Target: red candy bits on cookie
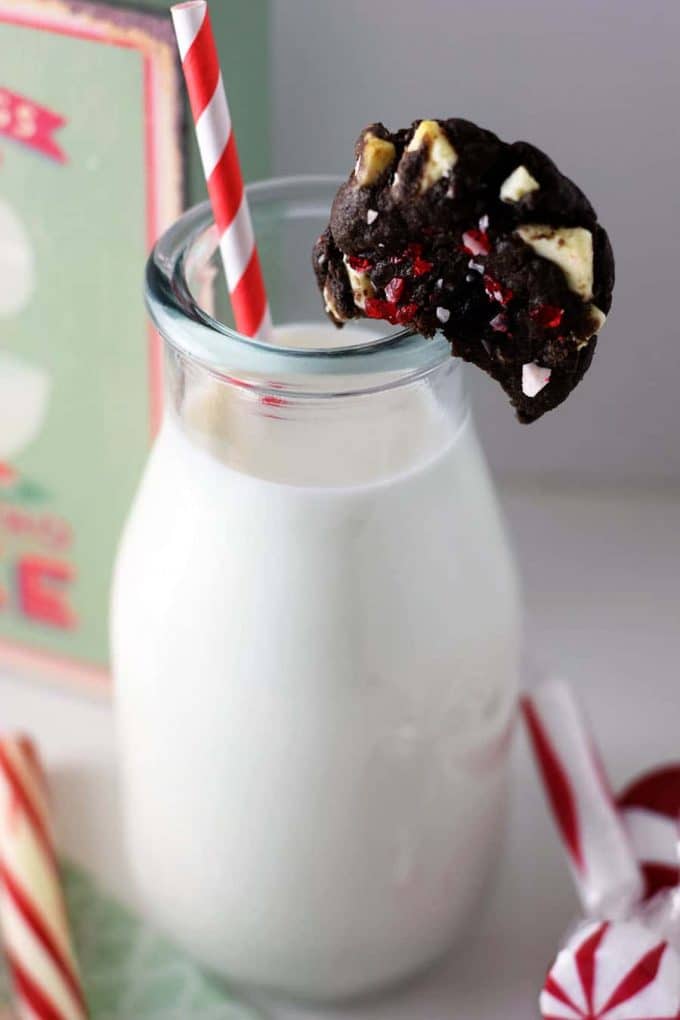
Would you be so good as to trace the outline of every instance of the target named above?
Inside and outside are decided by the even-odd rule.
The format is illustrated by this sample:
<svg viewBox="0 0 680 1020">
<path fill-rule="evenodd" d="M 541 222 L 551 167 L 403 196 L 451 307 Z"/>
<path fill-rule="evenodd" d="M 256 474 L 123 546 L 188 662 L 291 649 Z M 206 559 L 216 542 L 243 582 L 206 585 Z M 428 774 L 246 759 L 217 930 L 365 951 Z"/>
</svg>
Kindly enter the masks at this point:
<svg viewBox="0 0 680 1020">
<path fill-rule="evenodd" d="M 524 142 L 509 144 L 467 120 L 419 120 L 409 128 L 391 133 L 381 124 L 370 125 L 358 138 L 353 171 L 335 196 L 328 228 L 314 247 L 313 263 L 328 315 L 339 326 L 355 317 L 367 317 L 410 328 L 428 338 L 440 330 L 449 340 L 453 354 L 477 364 L 502 385 L 522 422 L 531 422 L 566 399 L 590 365 L 600 329 L 610 308 L 615 266 L 608 239 L 585 195 L 539 150 Z"/>
</svg>

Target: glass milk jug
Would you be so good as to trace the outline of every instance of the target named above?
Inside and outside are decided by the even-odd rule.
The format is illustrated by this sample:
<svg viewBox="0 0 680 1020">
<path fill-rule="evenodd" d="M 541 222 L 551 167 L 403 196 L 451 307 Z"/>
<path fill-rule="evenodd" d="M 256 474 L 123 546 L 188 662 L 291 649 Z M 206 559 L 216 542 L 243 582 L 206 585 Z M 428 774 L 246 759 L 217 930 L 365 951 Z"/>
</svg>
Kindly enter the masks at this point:
<svg viewBox="0 0 680 1020">
<path fill-rule="evenodd" d="M 447 950 L 483 891 L 500 848 L 509 740 L 518 674 L 519 608 L 516 581 L 493 490 L 469 415 L 462 367 L 441 337 L 428 341 L 404 332 L 376 334 L 376 322 L 337 331 L 324 320 L 309 261 L 312 243 L 326 221 L 336 180 L 305 178 L 257 184 L 248 189 L 277 333 L 273 345 L 247 340 L 230 328 L 209 210 L 203 205 L 187 212 L 158 243 L 147 269 L 147 304 L 166 346 L 166 414 L 125 530 L 114 574 L 112 644 L 127 845 L 141 900 L 151 918 L 207 966 L 227 978 L 302 999 L 333 1001 L 375 991 L 423 969 Z"/>
</svg>

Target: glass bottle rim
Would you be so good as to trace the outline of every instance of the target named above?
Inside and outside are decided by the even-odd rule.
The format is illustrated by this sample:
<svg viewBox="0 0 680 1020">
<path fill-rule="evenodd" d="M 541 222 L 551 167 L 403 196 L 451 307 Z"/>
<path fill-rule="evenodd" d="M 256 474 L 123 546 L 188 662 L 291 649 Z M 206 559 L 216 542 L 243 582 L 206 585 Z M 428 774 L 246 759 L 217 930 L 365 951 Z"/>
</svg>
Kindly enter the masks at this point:
<svg viewBox="0 0 680 1020">
<path fill-rule="evenodd" d="M 209 201 L 188 208 L 160 237 L 147 260 L 145 279 L 145 299 L 152 321 L 167 344 L 184 358 L 221 379 L 263 392 L 284 390 L 290 395 L 336 396 L 374 392 L 411 383 L 458 359 L 452 359 L 448 342 L 439 334 L 430 340 L 404 329 L 381 332 L 362 343 L 336 348 L 289 348 L 250 338 L 217 319 L 199 304 L 192 292 L 187 277 L 193 258 L 209 259 L 217 247 L 217 234 Z M 320 216 L 326 215 L 341 179 L 330 175 L 300 175 L 259 180 L 248 185 L 246 191 L 255 220 L 259 209 L 269 204 L 286 210 L 285 216 L 302 215 L 303 208 L 317 209 Z"/>
</svg>

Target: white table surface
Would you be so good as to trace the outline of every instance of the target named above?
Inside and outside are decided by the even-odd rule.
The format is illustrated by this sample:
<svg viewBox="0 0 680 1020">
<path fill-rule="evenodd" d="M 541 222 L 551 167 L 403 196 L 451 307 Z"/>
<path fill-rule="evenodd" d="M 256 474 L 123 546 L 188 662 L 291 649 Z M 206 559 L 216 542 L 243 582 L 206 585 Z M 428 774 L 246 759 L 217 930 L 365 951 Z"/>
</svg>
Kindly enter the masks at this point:
<svg viewBox="0 0 680 1020">
<path fill-rule="evenodd" d="M 587 492 L 532 488 L 504 489 L 503 497 L 525 580 L 529 637 L 545 660 L 578 688 L 615 784 L 619 784 L 651 765 L 680 757 L 680 492 Z M 536 1016 L 536 994 L 560 936 L 578 909 L 563 861 L 522 736 L 515 744 L 515 778 L 509 831 L 501 869 L 478 927 L 437 970 L 399 994 L 368 1005 L 312 1015 L 375 1020 L 524 1020 Z M 53 787 L 60 845 L 67 854 L 96 873 L 109 890 L 131 902 L 118 825 L 112 722 L 108 705 L 5 674 L 0 679 L 0 724 L 4 730 L 26 729 L 39 740 Z M 271 1012 L 287 1020 L 310 1013 L 278 1006 Z"/>
</svg>

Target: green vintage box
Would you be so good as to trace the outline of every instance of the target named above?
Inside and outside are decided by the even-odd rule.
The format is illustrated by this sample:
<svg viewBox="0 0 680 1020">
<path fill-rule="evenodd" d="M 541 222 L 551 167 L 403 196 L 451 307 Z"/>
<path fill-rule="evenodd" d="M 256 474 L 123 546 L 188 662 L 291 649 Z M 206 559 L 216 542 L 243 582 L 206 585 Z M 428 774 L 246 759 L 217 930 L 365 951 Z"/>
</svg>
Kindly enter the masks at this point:
<svg viewBox="0 0 680 1020">
<path fill-rule="evenodd" d="M 0 667 L 105 689 L 108 675 L 108 589 L 117 540 L 161 412 L 162 362 L 159 341 L 148 325 L 141 297 L 143 266 L 151 243 L 184 206 L 187 192 L 183 153 L 195 147 L 186 127 L 183 96 L 167 2 L 148 12 L 113 4 L 67 3 L 60 0 L 0 0 Z M 266 123 L 266 10 L 264 2 L 242 0 L 244 26 L 225 36 L 241 40 L 221 49 L 247 176 L 265 173 L 268 151 Z M 196 155 L 189 173 L 193 198 L 204 197 Z M 226 5 L 214 0 L 213 17 L 219 30 Z"/>
</svg>

